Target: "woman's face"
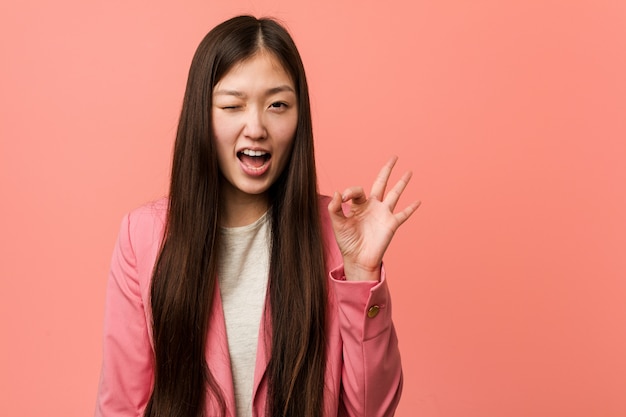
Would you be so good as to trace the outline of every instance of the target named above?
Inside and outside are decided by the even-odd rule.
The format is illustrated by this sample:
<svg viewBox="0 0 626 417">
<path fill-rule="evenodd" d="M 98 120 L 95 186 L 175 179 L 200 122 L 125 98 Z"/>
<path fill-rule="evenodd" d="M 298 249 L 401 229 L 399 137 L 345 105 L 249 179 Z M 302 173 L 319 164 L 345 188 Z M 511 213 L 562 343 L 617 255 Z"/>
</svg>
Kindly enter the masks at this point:
<svg viewBox="0 0 626 417">
<path fill-rule="evenodd" d="M 276 58 L 270 53 L 261 50 L 260 52 L 234 66 L 214 87 L 212 112 L 213 128 L 217 151 L 219 168 L 225 180 L 222 189 L 224 193 L 223 197 L 232 201 L 266 198 L 268 190 L 282 172 L 289 158 L 298 120 L 298 103 L 293 81 Z"/>
</svg>

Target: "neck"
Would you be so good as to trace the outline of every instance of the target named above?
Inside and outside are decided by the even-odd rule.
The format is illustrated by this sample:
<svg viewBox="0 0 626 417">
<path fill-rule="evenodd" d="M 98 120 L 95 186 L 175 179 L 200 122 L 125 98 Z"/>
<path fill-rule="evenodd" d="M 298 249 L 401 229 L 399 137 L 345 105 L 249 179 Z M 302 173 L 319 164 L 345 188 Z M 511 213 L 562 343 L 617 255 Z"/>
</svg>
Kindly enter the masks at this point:
<svg viewBox="0 0 626 417">
<path fill-rule="evenodd" d="M 238 194 L 234 195 L 230 193 L 223 193 L 221 209 L 221 227 L 237 227 L 249 225 L 259 219 L 269 208 L 268 198 L 266 194 L 258 195 L 242 195 Z"/>
</svg>

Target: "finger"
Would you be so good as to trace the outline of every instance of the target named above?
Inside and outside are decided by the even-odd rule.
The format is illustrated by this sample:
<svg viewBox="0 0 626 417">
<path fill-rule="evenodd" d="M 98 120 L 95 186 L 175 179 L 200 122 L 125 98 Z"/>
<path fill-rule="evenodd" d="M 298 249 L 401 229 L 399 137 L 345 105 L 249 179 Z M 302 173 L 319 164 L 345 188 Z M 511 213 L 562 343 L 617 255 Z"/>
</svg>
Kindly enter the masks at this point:
<svg viewBox="0 0 626 417">
<path fill-rule="evenodd" d="M 344 219 L 346 218 L 343 212 L 342 205 L 342 198 L 340 193 L 335 191 L 328 206 L 328 210 L 331 217 L 337 220 Z"/>
<path fill-rule="evenodd" d="M 368 201 L 364 191 L 362 187 L 356 186 L 346 189 L 342 195 L 342 201 L 345 202 L 352 200 L 352 203 L 357 204 L 363 204 Z"/>
<path fill-rule="evenodd" d="M 398 227 L 404 223 L 419 207 L 421 204 L 420 200 L 410 204 L 410 205 L 400 212 L 395 214 L 394 216 L 398 222 Z"/>
<path fill-rule="evenodd" d="M 397 156 L 392 156 L 380 171 L 371 188 L 370 197 L 376 198 L 380 201 L 382 201 L 387 184 L 389 178 L 392 170 L 398 158 Z"/>
<path fill-rule="evenodd" d="M 384 202 L 389 208 L 392 212 L 394 210 L 396 205 L 412 176 L 412 172 L 410 171 L 404 174 L 401 178 L 387 194 L 384 200 Z"/>
</svg>

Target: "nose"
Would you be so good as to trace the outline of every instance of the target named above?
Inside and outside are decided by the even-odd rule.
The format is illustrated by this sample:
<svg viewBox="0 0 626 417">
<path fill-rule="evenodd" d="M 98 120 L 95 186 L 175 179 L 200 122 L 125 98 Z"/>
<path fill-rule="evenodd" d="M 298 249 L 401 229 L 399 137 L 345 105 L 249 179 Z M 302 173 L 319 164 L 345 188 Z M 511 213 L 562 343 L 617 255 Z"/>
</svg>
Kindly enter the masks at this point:
<svg viewBox="0 0 626 417">
<path fill-rule="evenodd" d="M 267 131 L 264 123 L 263 116 L 262 112 L 256 109 L 250 108 L 246 115 L 245 124 L 243 134 L 248 138 L 255 140 L 260 140 L 264 139 L 267 135 Z"/>
</svg>

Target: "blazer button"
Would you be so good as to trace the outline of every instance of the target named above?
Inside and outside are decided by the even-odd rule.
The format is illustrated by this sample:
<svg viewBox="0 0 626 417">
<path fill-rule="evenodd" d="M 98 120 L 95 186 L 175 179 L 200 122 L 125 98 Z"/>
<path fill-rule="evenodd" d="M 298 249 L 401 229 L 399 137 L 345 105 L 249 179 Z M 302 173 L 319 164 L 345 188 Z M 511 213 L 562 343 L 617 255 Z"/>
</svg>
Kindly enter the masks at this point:
<svg viewBox="0 0 626 417">
<path fill-rule="evenodd" d="M 374 305 L 370 307 L 367 312 L 367 315 L 369 318 L 373 318 L 377 316 L 380 310 L 380 308 L 378 305 Z"/>
</svg>

